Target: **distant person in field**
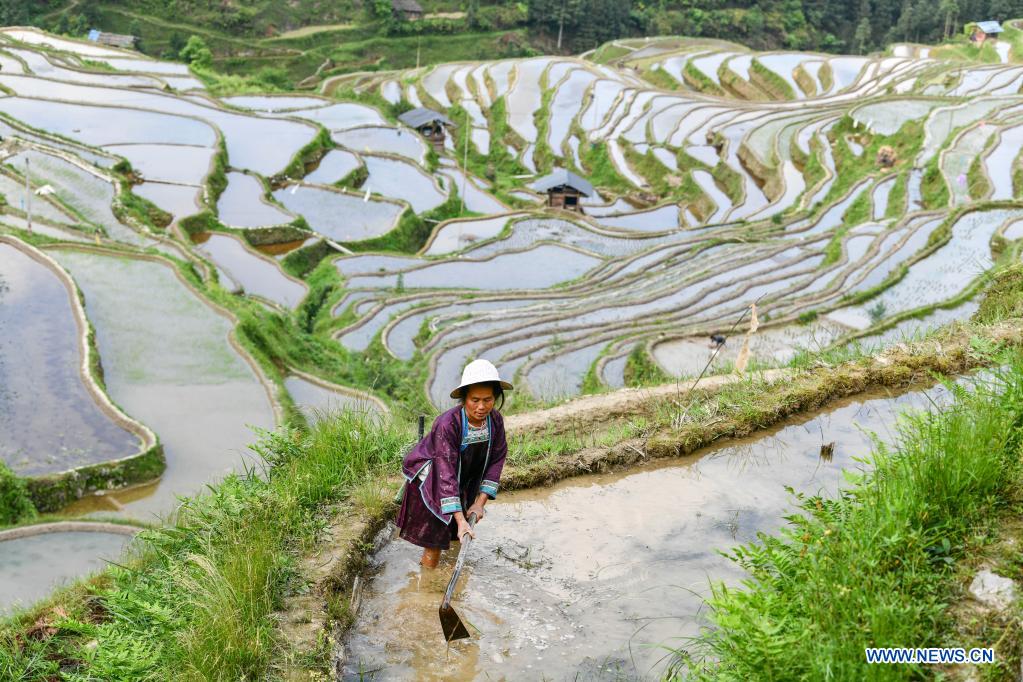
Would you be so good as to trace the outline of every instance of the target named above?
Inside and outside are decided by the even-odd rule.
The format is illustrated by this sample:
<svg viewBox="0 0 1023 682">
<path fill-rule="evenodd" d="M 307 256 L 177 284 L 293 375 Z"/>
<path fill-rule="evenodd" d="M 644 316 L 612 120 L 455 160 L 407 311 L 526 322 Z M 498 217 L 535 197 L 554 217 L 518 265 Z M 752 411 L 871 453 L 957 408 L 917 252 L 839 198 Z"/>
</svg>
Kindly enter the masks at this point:
<svg viewBox="0 0 1023 682">
<path fill-rule="evenodd" d="M 397 519 L 401 537 L 413 544 L 424 548 L 421 564 L 432 569 L 438 565 L 441 551 L 448 549 L 452 540 L 459 540 L 467 534 L 476 537 L 467 519 L 474 513 L 478 521 L 483 519 L 486 502 L 496 497 L 507 451 L 503 419 L 499 411 L 504 401 L 504 393 L 514 387 L 502 380 L 494 364 L 482 359 L 471 363 L 464 369 L 460 384 L 449 394 L 460 403 L 437 417 L 429 434 L 403 459 L 403 471 L 406 481 L 402 503 Z"/>
</svg>

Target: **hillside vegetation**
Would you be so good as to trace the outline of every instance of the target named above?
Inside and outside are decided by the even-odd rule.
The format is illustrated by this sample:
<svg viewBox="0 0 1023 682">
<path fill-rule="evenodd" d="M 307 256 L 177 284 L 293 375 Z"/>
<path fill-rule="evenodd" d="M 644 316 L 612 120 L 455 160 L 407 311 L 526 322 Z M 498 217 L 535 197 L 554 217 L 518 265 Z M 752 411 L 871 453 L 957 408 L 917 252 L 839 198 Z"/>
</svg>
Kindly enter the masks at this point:
<svg viewBox="0 0 1023 682">
<path fill-rule="evenodd" d="M 415 23 L 392 18 L 389 0 L 301 0 L 286 3 L 269 0 L 248 0 L 230 3 L 199 0 L 82 2 L 78 0 L 45 0 L 33 4 L 6 0 L 0 3 L 0 25 L 32 24 L 60 34 L 84 35 L 91 27 L 141 36 L 140 50 L 152 56 L 175 59 L 190 35 L 201 35 L 211 48 L 217 68 L 233 74 L 263 74 L 266 83 L 283 87 L 311 76 L 393 69 L 448 61 L 586 51 L 613 39 L 652 35 L 679 35 L 735 40 L 760 50 L 789 49 L 862 54 L 896 41 L 932 42 L 958 35 L 966 22 L 1023 15 L 1023 0 L 941 0 L 937 7 L 923 1 L 863 0 L 858 3 L 800 0 L 705 0 L 701 2 L 616 0 L 527 0 L 523 2 L 476 0 L 422 0 L 426 18 Z"/>
</svg>

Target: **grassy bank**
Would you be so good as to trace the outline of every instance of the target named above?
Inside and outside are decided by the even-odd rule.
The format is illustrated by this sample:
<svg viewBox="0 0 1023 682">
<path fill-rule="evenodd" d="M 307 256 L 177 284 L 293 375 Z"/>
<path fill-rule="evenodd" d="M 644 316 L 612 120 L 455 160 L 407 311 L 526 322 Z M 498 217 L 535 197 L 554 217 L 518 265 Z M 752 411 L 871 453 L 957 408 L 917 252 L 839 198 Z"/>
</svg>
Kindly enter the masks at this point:
<svg viewBox="0 0 1023 682">
<path fill-rule="evenodd" d="M 315 546 L 330 504 L 343 500 L 364 480 L 394 467 L 412 431 L 346 413 L 320 423 L 305 434 L 288 429 L 264 436 L 257 448 L 264 462 L 263 471 L 228 478 L 204 496 L 187 500 L 168 527 L 143 532 L 135 546 L 136 555 L 123 566 L 108 569 L 97 578 L 70 588 L 0 629 L 0 679 L 138 680 L 143 679 L 208 680 L 264 679 L 281 653 L 274 613 L 288 592 L 299 590 L 296 558 Z"/>
<path fill-rule="evenodd" d="M 991 382 L 970 391 L 957 390 L 954 406 L 905 419 L 892 449 L 879 446 L 867 463 L 872 473 L 858 480 L 837 498 L 799 497 L 800 509 L 784 532 L 735 549 L 731 557 L 751 575 L 741 588 L 716 587 L 710 602 L 714 627 L 702 637 L 691 658 L 683 657 L 677 662 L 691 664 L 689 676 L 695 679 L 914 679 L 934 673 L 925 666 L 867 666 L 863 649 L 874 646 L 957 646 L 943 635 L 952 628 L 946 604 L 956 589 L 957 565 L 987 540 L 1001 516 L 1013 510 L 1021 480 L 1020 454 L 1023 441 L 1023 354 L 1013 352 Z M 1003 672 L 1019 669 L 1019 651 L 1003 651 L 998 667 Z"/>
</svg>

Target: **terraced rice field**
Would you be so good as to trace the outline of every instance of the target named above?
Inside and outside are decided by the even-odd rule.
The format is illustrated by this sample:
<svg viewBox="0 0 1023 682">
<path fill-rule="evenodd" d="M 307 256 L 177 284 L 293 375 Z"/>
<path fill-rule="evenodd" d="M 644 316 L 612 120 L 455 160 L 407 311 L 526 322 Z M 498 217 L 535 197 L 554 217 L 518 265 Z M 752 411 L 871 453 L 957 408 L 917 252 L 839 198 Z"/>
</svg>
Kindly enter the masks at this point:
<svg viewBox="0 0 1023 682">
<path fill-rule="evenodd" d="M 708 334 L 728 333 L 756 302 L 762 327 L 751 346 L 755 364 L 785 363 L 803 348 L 819 350 L 860 338 L 881 344 L 971 314 L 978 285 L 999 260 L 1018 258 L 1023 222 L 1018 165 L 1023 122 L 1023 67 L 941 61 L 910 45 L 867 58 L 787 52 L 759 54 L 725 41 L 654 39 L 618 42 L 614 64 L 600 63 L 600 51 L 574 58 L 544 57 L 348 75 L 325 84 L 325 92 L 359 91 L 358 103 L 320 95 L 247 95 L 216 100 L 184 66 L 25 29 L 0 30 L 2 171 L 0 232 L 35 244 L 63 265 L 82 292 L 110 395 L 129 415 L 155 429 L 169 457 L 165 484 L 125 498 L 129 510 L 160 511 L 243 460 L 249 425 L 272 426 L 289 409 L 313 419 L 322 405 L 448 405 L 445 387 L 472 356 L 493 359 L 524 393 L 548 402 L 651 378 L 698 374 L 709 359 Z M 412 393 L 389 393 L 373 382 L 341 388 L 279 358 L 257 367 L 249 347 L 231 345 L 237 319 L 268 315 L 304 345 L 315 338 L 352 369 L 371 357 L 397 375 L 418 377 Z M 555 168 L 569 169 L 597 186 L 580 213 L 546 210 L 534 182 Z M 441 151 L 397 120 L 397 112 L 422 104 L 454 120 Z M 106 429 L 84 406 L 66 432 Z M 711 369 L 728 372 L 741 344 L 733 335 Z M 0 450 L 8 464 L 40 472 L 46 463 Z M 0 250 L 0 276 L 17 284 L 14 256 Z M 192 446 L 205 433 L 220 454 L 207 457 Z M 18 369 L 30 377 L 48 371 L 44 358 Z M 170 395 L 190 412 L 171 415 L 161 407 Z M 71 386 L 76 376 L 51 376 L 53 386 Z M 117 433 L 105 433 L 112 452 L 122 446 Z M 882 146 L 895 152 L 889 164 L 878 162 Z M 68 388 L 65 400 L 90 400 Z"/>
</svg>

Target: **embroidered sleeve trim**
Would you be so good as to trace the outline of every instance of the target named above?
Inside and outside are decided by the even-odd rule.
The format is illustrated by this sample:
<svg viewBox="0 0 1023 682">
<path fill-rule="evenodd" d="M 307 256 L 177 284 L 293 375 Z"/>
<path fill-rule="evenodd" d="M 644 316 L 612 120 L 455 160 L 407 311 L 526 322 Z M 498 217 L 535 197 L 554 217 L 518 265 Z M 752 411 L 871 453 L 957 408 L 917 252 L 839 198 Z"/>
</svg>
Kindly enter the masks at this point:
<svg viewBox="0 0 1023 682">
<path fill-rule="evenodd" d="M 441 510 L 442 514 L 448 514 L 460 511 L 462 510 L 461 501 L 456 497 L 452 497 L 448 498 L 442 498 L 440 502 Z"/>
<path fill-rule="evenodd" d="M 492 499 L 496 498 L 498 492 L 499 484 L 493 481 L 484 480 L 481 485 L 480 490 L 485 494 Z"/>
</svg>

